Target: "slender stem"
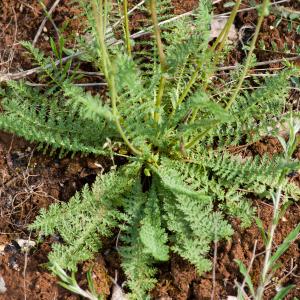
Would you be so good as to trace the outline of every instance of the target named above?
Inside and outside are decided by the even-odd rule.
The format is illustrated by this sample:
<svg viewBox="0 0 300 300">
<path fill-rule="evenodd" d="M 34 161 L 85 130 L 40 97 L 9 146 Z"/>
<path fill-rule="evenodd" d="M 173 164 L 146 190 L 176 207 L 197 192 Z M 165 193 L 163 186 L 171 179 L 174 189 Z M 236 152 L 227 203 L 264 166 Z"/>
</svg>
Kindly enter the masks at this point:
<svg viewBox="0 0 300 300">
<path fill-rule="evenodd" d="M 261 276 L 261 281 L 259 286 L 257 289 L 257 291 L 255 299 L 258 300 L 263 300 L 263 296 L 265 288 L 268 283 L 268 274 L 270 270 L 270 260 L 272 253 L 272 246 L 276 228 L 277 228 L 277 224 L 278 214 L 280 210 L 280 199 L 282 192 L 282 186 L 280 186 L 276 194 L 274 204 L 274 210 L 271 228 L 270 229 L 269 238 L 266 247 L 264 262 L 264 264 Z"/>
<path fill-rule="evenodd" d="M 156 7 L 156 0 L 150 0 L 150 8 L 151 16 L 153 24 L 154 33 L 158 50 L 159 58 L 162 72 L 165 72 L 167 67 L 166 58 L 164 53 L 164 49 L 163 44 L 161 38 L 160 27 L 159 27 L 157 14 Z"/>
<path fill-rule="evenodd" d="M 191 88 L 194 84 L 197 78 L 202 67 L 202 63 L 200 64 L 198 64 L 196 69 L 195 71 L 192 75 L 184 90 L 178 100 L 177 103 L 175 110 L 179 107 L 183 100 L 185 99 L 189 92 Z"/>
<path fill-rule="evenodd" d="M 121 136 L 125 143 L 131 151 L 133 153 L 137 155 L 141 155 L 142 153 L 131 144 L 121 126 L 119 119 L 119 114 L 117 108 L 117 95 L 115 86 L 115 82 L 114 75 L 112 75 L 111 78 L 111 92 L 112 108 L 112 112 L 115 120 L 116 126 Z"/>
<path fill-rule="evenodd" d="M 127 53 L 130 57 L 131 55 L 131 50 L 130 33 L 129 26 L 128 9 L 128 2 L 127 0 L 123 0 L 123 8 L 124 20 L 125 38 L 125 42 L 127 50 Z"/>
<path fill-rule="evenodd" d="M 103 72 L 107 81 L 111 95 L 112 111 L 117 129 L 121 137 L 125 143 L 132 152 L 137 155 L 143 154 L 133 146 L 128 139 L 120 124 L 119 118 L 119 114 L 117 108 L 117 100 L 118 96 L 117 95 L 115 81 L 115 77 L 105 42 L 105 34 L 104 36 L 105 31 L 104 26 L 105 28 L 105 18 L 103 15 L 103 0 L 99 0 L 99 12 L 95 0 L 92 0 L 93 12 L 96 23 L 97 37 L 100 48 L 102 58 L 101 60 Z M 104 11 L 107 11 L 107 7 L 104 6 Z M 105 1 L 105 6 L 107 5 L 106 0 Z"/>
<path fill-rule="evenodd" d="M 105 31 L 104 26 L 105 28 L 103 13 L 103 0 L 99 0 L 99 12 L 95 0 L 92 0 L 92 5 L 94 18 L 96 23 L 96 28 L 97 38 L 101 53 L 101 61 L 103 72 L 107 80 L 109 81 L 108 71 L 110 63 L 107 50 L 106 48 L 105 39 Z"/>
<path fill-rule="evenodd" d="M 107 29 L 107 23 L 108 9 L 108 5 L 107 0 L 104 0 L 104 7 L 103 22 L 104 26 L 103 27 L 103 33 L 104 37 L 105 37 Z"/>
<path fill-rule="evenodd" d="M 224 44 L 227 39 L 230 29 L 233 23 L 239 8 L 241 1 L 242 0 L 238 0 L 235 5 L 223 29 L 218 37 L 212 46 L 208 51 L 209 53 L 213 53 L 216 48 L 221 41 L 221 47 L 219 47 L 216 54 L 214 53 L 215 58 L 213 62 L 213 67 L 216 66 L 217 62 L 218 62 L 219 54 L 223 48 Z M 203 66 L 202 61 L 201 61 L 197 63 L 197 66 L 194 72 L 177 102 L 177 104 L 176 109 L 179 106 L 189 93 L 192 87 L 195 83 Z M 193 119 L 196 118 L 194 117 L 195 113 L 195 112 L 193 114 Z"/>
<path fill-rule="evenodd" d="M 160 120 L 160 110 L 159 112 L 161 105 L 162 99 L 164 91 L 164 89 L 166 82 L 167 77 L 163 74 L 160 79 L 160 82 L 155 104 L 154 119 L 158 124 Z"/>
<path fill-rule="evenodd" d="M 226 41 L 230 30 L 233 23 L 238 12 L 239 7 L 241 3 L 241 0 L 237 0 L 226 23 L 224 27 L 214 43 L 210 49 L 210 51 L 214 51 L 219 44 L 220 42 L 220 46 L 218 48 L 218 52 L 221 52 Z"/>
<path fill-rule="evenodd" d="M 254 36 L 251 42 L 250 47 L 246 61 L 244 69 L 240 77 L 240 79 L 236 88 L 225 108 L 226 110 L 230 109 L 230 108 L 236 99 L 239 93 L 245 78 L 250 67 L 251 62 L 253 53 L 255 49 L 256 42 L 258 38 L 259 34 L 265 15 L 267 8 L 269 4 L 269 0 L 264 0 L 262 6 L 261 10 L 262 10 L 258 20 Z"/>
<path fill-rule="evenodd" d="M 217 257 L 218 242 L 216 239 L 214 242 L 214 254 L 213 263 L 212 278 L 213 284 L 211 294 L 211 300 L 214 300 L 215 298 L 216 281 L 216 273 Z"/>
<path fill-rule="evenodd" d="M 242 86 L 244 80 L 247 74 L 248 70 L 250 66 L 252 55 L 254 51 L 256 42 L 259 34 L 260 30 L 269 2 L 269 0 L 264 0 L 263 4 L 262 5 L 262 11 L 257 24 L 254 37 L 252 40 L 246 62 L 244 70 L 240 78 L 237 88 L 236 88 L 234 93 L 225 108 L 227 110 L 229 109 L 235 100 Z M 213 128 L 212 125 L 211 127 L 207 129 L 203 132 L 196 136 L 193 140 L 188 143 L 185 147 L 187 149 L 195 145 L 200 138 L 201 138 Z M 235 16 L 238 10 L 238 6 L 237 8 L 235 7 L 237 9 L 234 9 L 229 19 L 231 20 L 233 22 Z M 192 116 L 192 123 L 195 119 L 198 111 L 194 109 Z M 219 50 L 221 46 L 221 50 L 223 46 L 224 39 L 223 39 L 220 45 Z M 229 20 L 228 21 L 225 26 L 226 27 L 229 22 Z M 227 33 L 227 35 L 229 31 L 226 30 Z"/>
<path fill-rule="evenodd" d="M 196 136 L 195 138 L 190 141 L 190 142 L 185 145 L 185 149 L 188 149 L 192 147 L 204 136 L 213 128 L 212 126 L 210 127 L 197 135 Z M 217 120 L 216 123 L 217 125 Z"/>
<path fill-rule="evenodd" d="M 150 6 L 151 16 L 153 24 L 154 33 L 158 50 L 161 71 L 162 75 L 161 75 L 159 87 L 155 102 L 154 120 L 155 120 L 158 124 L 160 120 L 160 112 L 159 112 L 161 105 L 165 87 L 167 79 L 165 74 L 167 67 L 166 58 L 165 56 L 163 44 L 161 39 L 160 28 L 158 22 L 156 7 L 156 0 L 150 0 Z"/>
</svg>

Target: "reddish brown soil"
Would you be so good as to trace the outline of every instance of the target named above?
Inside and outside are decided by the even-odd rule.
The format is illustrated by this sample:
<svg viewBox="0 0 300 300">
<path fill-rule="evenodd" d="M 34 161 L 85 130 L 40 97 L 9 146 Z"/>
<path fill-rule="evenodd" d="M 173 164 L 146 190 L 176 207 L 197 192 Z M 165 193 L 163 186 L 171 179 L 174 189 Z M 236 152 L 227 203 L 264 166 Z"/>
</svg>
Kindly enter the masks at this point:
<svg viewBox="0 0 300 300">
<path fill-rule="evenodd" d="M 18 71 L 32 67 L 30 56 L 27 55 L 19 41 L 32 41 L 37 33 L 39 27 L 45 16 L 42 6 L 35 0 L 28 0 L 24 1 L 16 0 L 3 0 L 0 4 L 0 72 Z M 55 25 L 59 28 L 65 28 L 64 32 L 69 33 L 64 35 L 70 45 L 79 31 L 82 30 L 83 23 L 77 18 L 81 12 L 76 5 L 67 5 L 68 0 L 62 0 L 55 10 L 52 17 Z M 45 25 L 36 45 L 39 48 L 47 52 L 51 49 L 49 45 L 49 37 L 57 38 L 57 33 L 52 24 L 48 21 Z M 44 3 L 49 9 L 55 1 L 45 0 Z"/>
<path fill-rule="evenodd" d="M 95 157 L 82 158 L 78 157 L 60 160 L 42 155 L 35 150 L 35 146 L 1 132 L 0 137 L 0 274 L 4 279 L 8 291 L 0 296 L 0 300 L 39 299 L 78 299 L 80 298 L 59 287 L 54 277 L 49 274 L 42 264 L 47 262 L 47 255 L 51 248 L 51 238 L 26 253 L 22 252 L 14 241 L 19 238 L 34 240 L 34 234 L 25 229 L 34 219 L 40 208 L 47 207 L 56 201 L 66 201 L 86 183 L 91 183 L 100 170 L 95 166 L 95 162 L 101 163 L 105 169 L 109 169 L 111 161 Z M 199 277 L 192 266 L 178 257 L 173 255 L 170 263 L 159 265 L 158 283 L 152 294 L 154 299 L 171 299 L 175 300 L 194 299 L 210 299 L 214 283 L 215 291 L 214 299 L 226 299 L 237 294 L 233 282 L 243 280 L 233 259 L 240 259 L 248 266 L 253 254 L 254 242 L 258 241 L 256 254 L 263 254 L 263 246 L 259 232 L 255 225 L 242 231 L 237 221 L 232 220 L 235 233 L 231 241 L 221 242 L 217 245 L 217 258 L 215 282 L 210 272 Z M 26 40 L 32 41 L 40 24 L 44 18 L 43 10 L 37 1 L 3 0 L 0 4 L 0 72 L 13 72 L 32 67 L 32 62 L 19 45 L 19 41 Z M 117 269 L 121 275 L 119 259 L 113 248 L 113 241 L 107 241 L 103 256 L 99 255 L 92 261 L 80 266 L 77 276 L 80 284 L 86 286 L 85 273 L 92 264 L 96 289 L 109 297 L 112 284 L 109 276 L 113 277 Z M 293 296 L 300 296 L 300 275 L 298 266 L 300 262 L 299 241 L 292 245 L 288 251 L 281 259 L 282 266 L 277 273 L 274 283 L 266 292 L 265 299 L 271 299 L 274 294 L 274 288 L 279 285 L 293 284 L 297 286 L 287 299 L 293 299 Z M 277 45 L 281 52 L 285 41 L 292 52 L 295 52 L 294 45 L 300 42 L 300 37 L 293 32 L 287 34 L 285 21 L 277 28 L 269 31 L 275 17 L 269 16 L 264 22 L 260 39 L 264 40 L 268 50 L 272 39 Z M 53 22 L 59 27 L 67 23 L 68 43 L 72 45 L 72 40 L 77 33 L 82 31 L 82 23 L 73 17 L 81 12 L 74 6 L 70 7 L 67 0 L 62 0 L 53 15 Z M 300 211 L 298 205 L 294 203 L 281 221 L 276 236 L 275 244 L 278 245 L 300 220 Z M 281 150 L 279 144 L 272 139 L 265 139 L 255 144 L 237 151 L 244 151 L 245 155 L 254 154 L 275 153 Z M 253 200 L 258 213 L 267 228 L 272 216 L 272 206 L 260 200 Z M 51 23 L 47 22 L 46 27 L 39 39 L 37 46 L 46 51 L 49 50 L 48 37 L 57 35 Z M 236 23 L 238 30 L 243 26 L 256 24 L 257 12 L 251 11 L 239 14 Z M 172 0 L 177 14 L 193 9 L 197 3 L 197 0 Z M 232 64 L 243 59 L 244 53 L 239 44 L 229 57 L 228 63 Z M 258 60 L 267 60 L 283 56 L 279 53 L 257 50 Z M 259 255 L 255 261 L 251 276 L 257 281 L 261 270 L 263 255 Z M 216 7 L 216 12 L 221 13 L 225 11 L 222 0 Z M 300 6 L 299 1 L 295 0 L 288 4 L 299 10 Z M 134 16 L 133 29 L 142 17 Z M 46 0 L 45 3 L 48 8 L 55 2 Z M 291 179 L 300 182 L 300 176 L 296 175 Z M 213 247 L 209 256 L 213 257 Z M 296 155 L 300 158 L 300 149 Z"/>
</svg>

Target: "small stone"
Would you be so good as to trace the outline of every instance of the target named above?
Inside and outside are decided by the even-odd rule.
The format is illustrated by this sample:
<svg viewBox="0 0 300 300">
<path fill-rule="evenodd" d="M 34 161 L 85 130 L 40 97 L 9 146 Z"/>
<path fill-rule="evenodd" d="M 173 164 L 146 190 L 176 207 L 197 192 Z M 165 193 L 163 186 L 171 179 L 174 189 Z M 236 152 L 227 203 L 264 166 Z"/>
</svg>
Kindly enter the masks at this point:
<svg viewBox="0 0 300 300">
<path fill-rule="evenodd" d="M 5 283 L 5 282 L 2 276 L 0 276 L 0 294 L 4 294 L 7 290 Z"/>
<path fill-rule="evenodd" d="M 16 241 L 21 248 L 22 251 L 27 251 L 35 246 L 37 244 L 34 241 L 21 239 L 17 239 Z"/>
<path fill-rule="evenodd" d="M 111 300 L 128 300 L 128 299 L 124 293 L 121 287 L 117 284 L 115 284 L 113 288 Z"/>
<path fill-rule="evenodd" d="M 211 40 L 218 37 L 222 31 L 224 27 L 227 22 L 227 18 L 224 18 L 220 19 L 213 19 L 212 23 L 211 24 L 211 29 L 210 38 Z M 233 42 L 237 40 L 238 38 L 238 34 L 236 29 L 234 25 L 233 24 L 230 28 L 228 35 L 228 40 L 229 42 Z"/>
</svg>

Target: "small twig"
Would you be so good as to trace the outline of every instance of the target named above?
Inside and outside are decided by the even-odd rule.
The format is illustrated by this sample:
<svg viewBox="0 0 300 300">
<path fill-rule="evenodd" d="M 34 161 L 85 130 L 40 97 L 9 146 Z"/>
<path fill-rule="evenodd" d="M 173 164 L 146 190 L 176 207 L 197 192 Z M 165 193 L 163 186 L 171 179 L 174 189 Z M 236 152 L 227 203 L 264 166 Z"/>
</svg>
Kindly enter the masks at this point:
<svg viewBox="0 0 300 300">
<path fill-rule="evenodd" d="M 237 281 L 236 279 L 234 280 L 235 286 L 237 286 L 242 294 L 243 298 L 244 297 L 243 299 L 248 300 L 250 299 L 246 292 L 245 291 L 240 285 Z"/>
<path fill-rule="evenodd" d="M 248 71 L 249 71 L 252 60 L 252 55 L 255 49 L 256 42 L 258 38 L 263 21 L 266 15 L 266 10 L 267 12 L 269 2 L 268 0 L 264 0 L 262 4 L 261 13 L 261 14 L 258 19 L 255 31 L 254 36 L 251 42 L 249 51 L 248 52 L 247 57 L 244 68 L 241 75 L 240 76 L 238 84 L 228 102 L 225 108 L 225 110 L 229 110 L 232 105 L 235 101 L 241 89 L 246 76 Z"/>
<path fill-rule="evenodd" d="M 24 71 L 19 72 L 15 73 L 1 73 L 0 71 L 0 82 L 2 82 L 12 80 L 18 80 L 26 77 L 30 75 L 42 72 L 45 68 L 49 68 L 53 67 L 53 64 L 56 65 L 56 66 L 69 60 L 74 58 L 78 57 L 84 53 L 85 52 L 80 51 L 65 57 L 60 60 L 56 60 L 52 65 L 52 63 L 45 65 L 47 66 L 42 67 L 38 67 Z"/>
<path fill-rule="evenodd" d="M 255 63 L 254 65 L 255 67 L 264 66 L 271 64 L 280 63 L 287 61 L 293 61 L 300 60 L 300 55 L 297 55 L 297 56 L 285 58 L 271 60 L 260 62 Z M 231 65 L 233 66 L 230 66 L 220 67 L 216 69 L 219 71 L 233 70 L 239 67 L 238 65 Z"/>
<path fill-rule="evenodd" d="M 247 274 L 248 276 L 252 268 L 256 255 L 257 242 L 259 241 L 255 240 L 254 246 L 253 248 L 252 255 L 249 266 L 248 266 L 247 270 Z M 246 282 L 246 276 L 245 276 L 243 281 L 241 285 L 241 287 L 243 290 Z"/>
<path fill-rule="evenodd" d="M 158 24 L 160 27 L 164 25 L 172 22 L 185 17 L 193 15 L 195 12 L 195 10 L 192 10 L 179 15 L 178 15 L 166 20 L 159 22 Z M 131 39 L 135 39 L 150 34 L 154 26 L 150 26 L 147 28 L 139 31 L 132 35 L 131 34 Z M 232 13 L 230 12 L 227 13 L 219 14 L 214 15 L 213 18 L 216 19 L 225 17 L 226 18 Z M 252 7 L 238 10 L 238 13 L 257 9 L 258 6 L 254 6 L 256 7 Z M 286 2 L 288 2 L 291 0 L 280 0 L 282 1 L 272 2 L 271 1 L 270 5 L 275 5 Z M 119 40 L 113 43 L 115 45 L 123 43 L 123 40 Z"/>
<path fill-rule="evenodd" d="M 215 299 L 215 295 L 216 279 L 216 272 L 217 256 L 217 251 L 218 243 L 216 240 L 214 243 L 214 255 L 213 262 L 212 279 L 213 283 L 211 295 L 211 300 L 214 300 Z"/>
<path fill-rule="evenodd" d="M 75 86 L 84 87 L 94 87 L 103 86 L 107 86 L 107 83 L 101 83 L 95 82 L 97 83 L 80 83 L 74 84 Z M 45 87 L 49 86 L 49 84 L 35 83 L 30 82 L 26 81 L 25 84 L 29 86 L 36 87 Z"/>
<path fill-rule="evenodd" d="M 118 252 L 119 252 L 119 250 L 118 246 L 121 233 L 121 229 L 120 229 L 117 235 L 116 240 L 115 247 Z"/>
<path fill-rule="evenodd" d="M 270 284 L 270 285 L 266 287 L 265 291 L 266 291 L 277 285 L 281 283 L 288 277 L 291 275 L 294 275 L 293 272 L 294 271 L 297 269 L 298 265 L 293 266 L 293 259 L 290 260 L 292 261 L 290 269 L 287 274 L 286 274 L 282 277 L 279 279 L 277 283 Z M 299 275 L 298 277 L 300 277 Z"/>
<path fill-rule="evenodd" d="M 14 39 L 13 45 L 15 45 L 17 38 L 18 27 L 17 16 L 14 8 L 12 8 L 13 11 L 15 24 Z M 9 61 L 8 68 L 9 69 L 14 58 L 14 51 L 15 53 L 14 47 L 10 53 L 10 57 L 8 61 Z"/>
<path fill-rule="evenodd" d="M 45 17 L 40 25 L 40 26 L 36 34 L 32 43 L 33 46 L 35 46 L 38 40 L 49 17 L 53 12 L 61 0 L 56 0 L 48 12 L 46 12 L 46 17 Z"/>
<path fill-rule="evenodd" d="M 25 250 L 24 261 L 23 278 L 23 282 L 24 296 L 24 300 L 27 300 L 26 283 L 26 273 L 28 262 L 28 253 L 29 249 L 27 249 Z M 31 235 L 31 231 L 28 238 L 28 241 L 30 241 Z"/>
<path fill-rule="evenodd" d="M 145 3 L 145 0 L 142 1 L 133 7 L 132 9 L 128 11 L 128 17 L 131 14 L 137 9 Z M 119 20 L 112 25 L 112 28 L 114 28 L 118 26 L 124 18 L 124 16 L 121 16 Z"/>
<path fill-rule="evenodd" d="M 270 2 L 270 6 L 275 5 L 277 5 L 283 3 L 290 2 L 290 0 L 279 0 L 281 1 Z M 256 9 L 259 7 L 257 6 L 253 6 L 255 7 L 243 8 L 245 9 L 241 9 L 237 12 L 243 12 L 250 11 L 254 9 Z M 216 15 L 219 17 L 226 17 L 231 13 L 229 12 L 220 14 Z"/>
</svg>

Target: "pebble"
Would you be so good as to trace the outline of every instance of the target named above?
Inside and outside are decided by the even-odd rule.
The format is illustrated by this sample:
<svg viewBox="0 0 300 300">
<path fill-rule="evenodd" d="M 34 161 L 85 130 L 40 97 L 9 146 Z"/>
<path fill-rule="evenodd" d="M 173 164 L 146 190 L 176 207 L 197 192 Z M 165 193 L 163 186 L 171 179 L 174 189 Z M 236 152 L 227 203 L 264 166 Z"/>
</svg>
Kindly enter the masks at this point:
<svg viewBox="0 0 300 300">
<path fill-rule="evenodd" d="M 223 29 L 227 21 L 227 18 L 223 18 L 225 19 L 213 19 L 212 23 L 211 24 L 211 29 L 210 38 L 211 40 L 218 37 Z M 234 24 L 230 27 L 230 30 L 228 36 L 228 41 L 232 43 L 238 39 L 238 34 Z"/>
<path fill-rule="evenodd" d="M 0 276 L 0 294 L 4 294 L 7 290 L 5 283 L 5 282 L 2 276 Z"/>
</svg>

